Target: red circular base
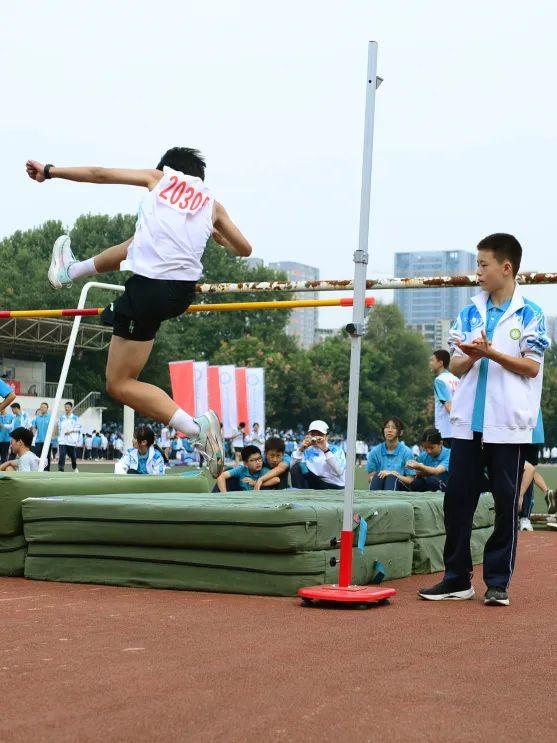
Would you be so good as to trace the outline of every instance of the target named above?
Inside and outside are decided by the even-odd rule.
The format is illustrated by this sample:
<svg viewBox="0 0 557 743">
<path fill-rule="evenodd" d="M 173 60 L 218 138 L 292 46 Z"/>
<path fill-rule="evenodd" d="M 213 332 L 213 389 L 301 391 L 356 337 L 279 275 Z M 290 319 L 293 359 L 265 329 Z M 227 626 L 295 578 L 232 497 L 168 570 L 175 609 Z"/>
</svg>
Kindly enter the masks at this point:
<svg viewBox="0 0 557 743">
<path fill-rule="evenodd" d="M 362 604 L 367 603 L 375 603 L 383 601 L 395 595 L 396 590 L 392 588 L 369 586 L 353 586 L 341 587 L 335 584 L 321 585 L 299 589 L 298 594 L 301 598 L 307 601 L 312 600 L 317 600 L 333 602 Z"/>
</svg>

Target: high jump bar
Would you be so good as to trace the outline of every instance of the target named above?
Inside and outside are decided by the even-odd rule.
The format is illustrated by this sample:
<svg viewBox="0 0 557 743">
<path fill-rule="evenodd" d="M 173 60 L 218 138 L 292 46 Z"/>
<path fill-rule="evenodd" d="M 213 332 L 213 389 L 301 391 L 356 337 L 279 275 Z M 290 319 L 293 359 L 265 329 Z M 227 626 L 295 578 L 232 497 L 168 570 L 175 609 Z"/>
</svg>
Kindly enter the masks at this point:
<svg viewBox="0 0 557 743">
<path fill-rule="evenodd" d="M 185 313 L 208 312 L 219 312 L 292 309 L 314 307 L 349 307 L 353 306 L 353 298 L 325 299 L 274 301 L 235 302 L 227 303 L 191 305 Z M 7 318 L 81 317 L 86 316 L 98 316 L 104 311 L 103 307 L 93 308 L 70 308 L 26 310 L 0 310 L 0 319 Z M 373 306 L 376 300 L 372 297 L 366 297 L 365 302 L 367 307 Z"/>
</svg>

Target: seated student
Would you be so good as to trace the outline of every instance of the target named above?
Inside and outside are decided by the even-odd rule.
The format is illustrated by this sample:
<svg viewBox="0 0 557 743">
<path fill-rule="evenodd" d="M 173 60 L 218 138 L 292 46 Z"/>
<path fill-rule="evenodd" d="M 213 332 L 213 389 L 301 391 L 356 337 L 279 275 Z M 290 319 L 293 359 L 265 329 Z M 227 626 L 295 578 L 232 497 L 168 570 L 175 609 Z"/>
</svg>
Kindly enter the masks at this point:
<svg viewBox="0 0 557 743">
<path fill-rule="evenodd" d="M 145 425 L 136 427 L 134 433 L 134 447 L 127 450 L 121 459 L 115 463 L 114 474 L 164 475 L 167 462 L 163 453 L 158 446 L 155 445 L 155 438 L 153 430 L 150 426 Z"/>
<path fill-rule="evenodd" d="M 416 476 L 410 485 L 410 490 L 414 492 L 428 492 L 445 491 L 448 476 L 450 457 L 450 449 L 444 447 L 440 432 L 433 427 L 424 431 L 421 444 L 423 451 L 416 459 L 412 459 L 407 462 L 407 467 L 415 471 Z"/>
<path fill-rule="evenodd" d="M 39 457 L 30 450 L 32 444 L 33 436 L 32 431 L 24 427 L 18 427 L 11 432 L 11 450 L 16 455 L 16 459 L 5 462 L 0 466 L 0 471 L 16 471 L 20 472 L 27 471 L 38 471 Z"/>
<path fill-rule="evenodd" d="M 328 437 L 329 427 L 327 423 L 321 420 L 315 420 L 309 425 L 307 434 L 292 455 L 291 479 L 293 488 L 310 489 L 343 489 L 345 484 L 346 456 L 341 446 L 330 443 Z"/>
<path fill-rule="evenodd" d="M 242 464 L 237 466 L 230 470 L 225 471 L 217 478 L 215 492 L 228 492 L 227 481 L 234 480 L 234 485 L 240 490 L 253 491 L 259 478 L 268 473 L 269 469 L 263 465 L 263 457 L 260 450 L 255 446 L 249 445 L 242 448 L 241 452 Z M 266 487 L 273 487 L 280 483 L 280 478 L 276 475 L 266 483 Z"/>
<path fill-rule="evenodd" d="M 407 491 L 414 477 L 414 473 L 407 467 L 407 462 L 412 459 L 412 451 L 400 440 L 404 429 L 403 423 L 399 417 L 390 417 L 384 421 L 383 432 L 385 443 L 377 445 L 371 449 L 368 455 L 366 468 L 370 485 L 369 489 L 373 491 L 390 490 L 400 490 Z"/>
<path fill-rule="evenodd" d="M 269 489 L 267 483 L 277 477 L 279 477 L 279 482 L 273 489 L 288 489 L 288 477 L 291 461 L 289 456 L 285 452 L 285 443 L 280 437 L 270 437 L 265 442 L 265 449 L 263 466 L 270 470 L 258 479 L 255 486 L 255 490 L 259 490 L 262 488 Z"/>
</svg>

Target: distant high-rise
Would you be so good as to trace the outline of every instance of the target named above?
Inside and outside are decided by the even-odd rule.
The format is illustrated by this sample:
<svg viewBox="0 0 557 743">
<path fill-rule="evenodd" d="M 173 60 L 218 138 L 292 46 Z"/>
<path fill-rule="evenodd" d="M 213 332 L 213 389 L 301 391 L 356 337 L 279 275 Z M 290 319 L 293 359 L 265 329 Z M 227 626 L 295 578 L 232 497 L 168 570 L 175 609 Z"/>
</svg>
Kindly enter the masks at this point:
<svg viewBox="0 0 557 743">
<path fill-rule="evenodd" d="M 407 324 L 415 326 L 435 323 L 439 320 L 454 321 L 462 308 L 470 302 L 471 297 L 479 291 L 477 287 L 451 287 L 449 288 L 433 288 L 410 290 L 403 289 L 394 291 L 394 300 L 403 313 Z M 418 252 L 395 253 L 395 276 L 403 277 L 469 275 L 476 272 L 476 254 L 464 251 L 427 251 Z"/>
<path fill-rule="evenodd" d="M 300 345 L 304 348 L 309 348 L 315 344 L 317 340 L 318 316 L 318 308 L 305 308 L 292 310 L 286 332 L 298 338 Z M 318 268 L 295 262 L 283 261 L 268 264 L 270 268 L 284 272 L 290 281 L 313 281 L 319 279 L 319 272 Z M 318 292 L 306 292 L 294 296 L 301 299 L 318 299 Z"/>
</svg>

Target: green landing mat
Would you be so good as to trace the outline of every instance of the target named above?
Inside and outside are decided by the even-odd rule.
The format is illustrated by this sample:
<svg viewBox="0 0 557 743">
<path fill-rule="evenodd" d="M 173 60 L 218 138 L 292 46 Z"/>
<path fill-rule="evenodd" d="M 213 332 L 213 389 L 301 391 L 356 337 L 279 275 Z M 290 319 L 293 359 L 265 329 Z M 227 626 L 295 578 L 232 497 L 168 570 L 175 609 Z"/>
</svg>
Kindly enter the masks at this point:
<svg viewBox="0 0 557 743">
<path fill-rule="evenodd" d="M 425 574 L 444 571 L 443 552 L 445 541 L 445 535 L 439 535 L 414 539 L 413 560 L 412 572 L 416 574 Z M 483 552 L 485 544 L 493 531 L 493 527 L 484 527 L 486 528 L 473 529 L 471 540 L 471 552 L 473 564 L 480 564 L 483 560 Z"/>
<path fill-rule="evenodd" d="M 198 550 L 181 550 L 164 548 L 109 545 L 30 543 L 25 563 L 25 576 L 29 579 L 142 587 L 281 596 L 294 596 L 300 587 L 337 582 L 339 550 L 325 550 L 292 554 L 269 554 Z M 366 546 L 363 556 L 357 549 L 353 550 L 353 579 L 356 584 L 368 584 L 376 571 L 375 562 L 380 561 L 385 566 L 385 581 L 410 575 L 412 559 L 412 541 Z"/>
<path fill-rule="evenodd" d="M 399 501 L 405 501 L 412 504 L 414 511 L 414 528 L 416 537 L 429 537 L 445 534 L 443 510 L 444 493 L 401 493 L 397 491 L 372 492 L 368 491 L 356 491 L 355 505 L 362 499 L 366 504 L 370 502 L 370 498 L 386 499 L 392 497 Z M 473 530 L 494 526 L 494 506 L 493 497 L 489 492 L 481 495 L 474 515 L 473 524 Z"/>
<path fill-rule="evenodd" d="M 0 576 L 22 576 L 24 572 L 24 562 L 27 546 L 22 534 L 10 537 L 4 537 L 0 536 Z"/>
<path fill-rule="evenodd" d="M 151 493 L 171 491 L 176 492 L 205 492 L 209 490 L 208 483 L 204 476 L 196 473 L 191 476 L 146 476 L 85 473 L 55 473 L 34 472 L 30 473 L 0 473 L 0 535 L 22 534 L 21 502 L 28 497 L 43 497 L 67 495 L 87 495 L 105 493 L 147 492 Z"/>
<path fill-rule="evenodd" d="M 313 491 L 283 491 L 279 493 L 229 494 L 185 494 L 179 493 L 87 496 L 70 496 L 26 499 L 22 505 L 25 537 L 29 542 L 110 544 L 256 552 L 301 552 L 336 547 L 342 524 L 342 503 L 312 500 Z M 366 544 L 406 541 L 413 536 L 413 510 L 409 503 L 402 501 L 381 501 L 376 499 L 369 505 L 360 503 L 358 511 L 368 524 Z"/>
</svg>

